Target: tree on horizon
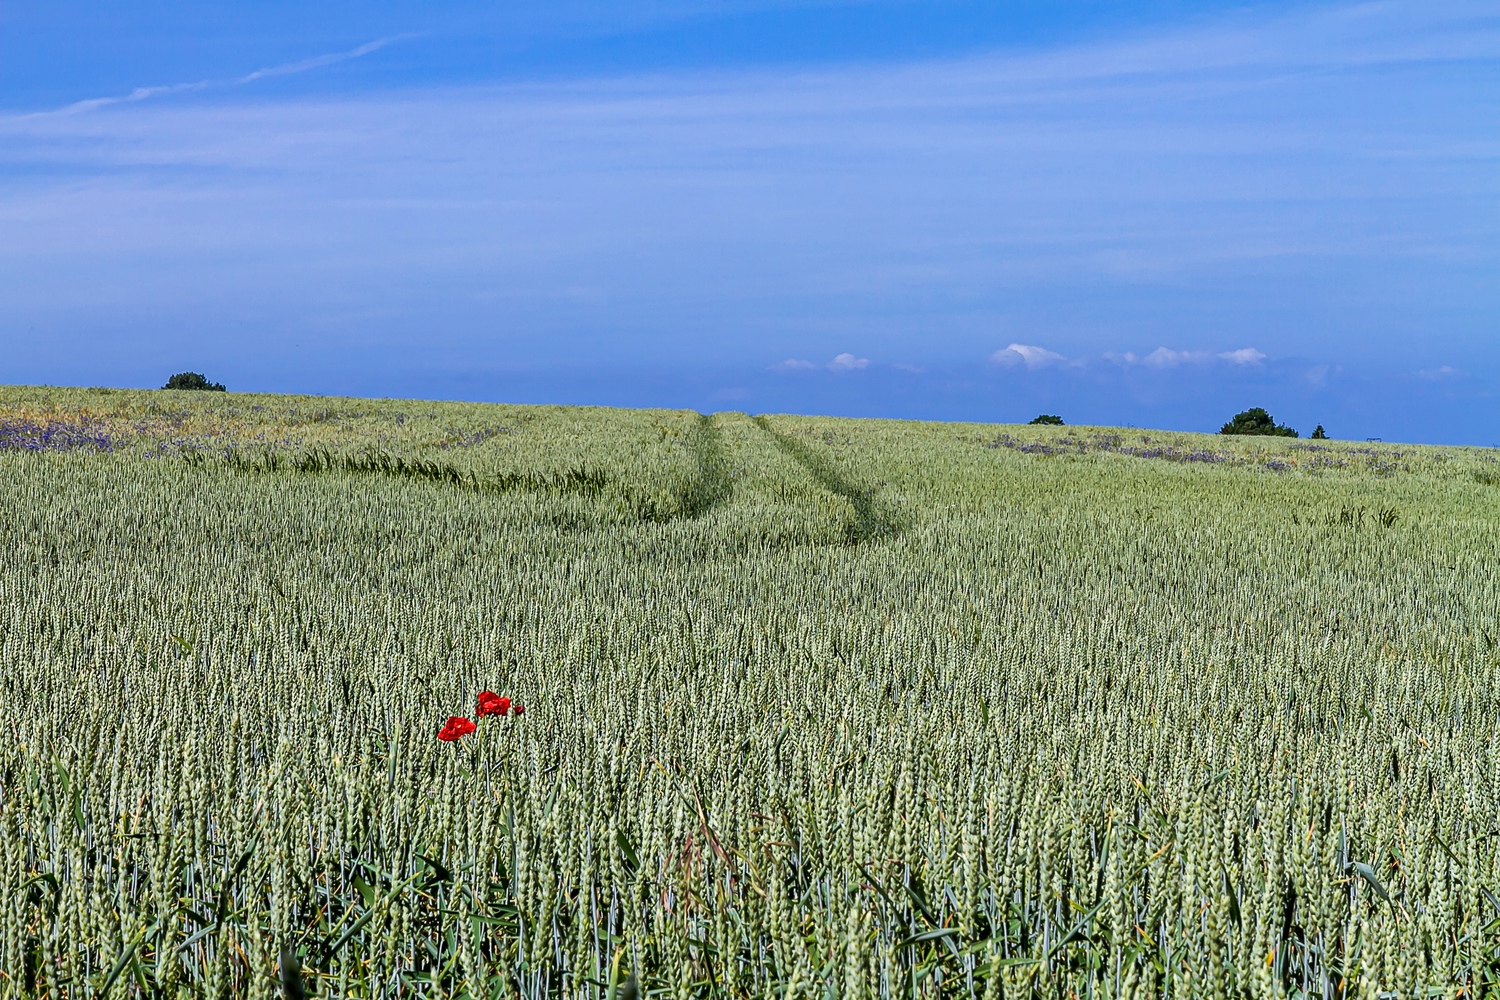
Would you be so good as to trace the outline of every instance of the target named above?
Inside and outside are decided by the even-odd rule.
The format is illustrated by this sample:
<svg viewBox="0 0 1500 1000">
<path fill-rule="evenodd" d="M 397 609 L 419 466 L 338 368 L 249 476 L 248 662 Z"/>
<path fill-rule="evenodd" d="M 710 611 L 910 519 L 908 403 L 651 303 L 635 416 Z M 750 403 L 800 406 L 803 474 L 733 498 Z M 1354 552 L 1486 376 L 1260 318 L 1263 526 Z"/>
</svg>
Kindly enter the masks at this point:
<svg viewBox="0 0 1500 1000">
<path fill-rule="evenodd" d="M 211 391 L 227 391 L 223 384 L 211 382 L 201 373 L 193 372 L 181 372 L 171 376 L 163 387 L 165 389 Z"/>
<path fill-rule="evenodd" d="M 1276 424 L 1273 417 L 1262 407 L 1254 407 L 1236 414 L 1232 420 L 1222 426 L 1219 433 L 1226 435 L 1253 435 L 1299 437 L 1298 432 L 1289 426 Z"/>
</svg>

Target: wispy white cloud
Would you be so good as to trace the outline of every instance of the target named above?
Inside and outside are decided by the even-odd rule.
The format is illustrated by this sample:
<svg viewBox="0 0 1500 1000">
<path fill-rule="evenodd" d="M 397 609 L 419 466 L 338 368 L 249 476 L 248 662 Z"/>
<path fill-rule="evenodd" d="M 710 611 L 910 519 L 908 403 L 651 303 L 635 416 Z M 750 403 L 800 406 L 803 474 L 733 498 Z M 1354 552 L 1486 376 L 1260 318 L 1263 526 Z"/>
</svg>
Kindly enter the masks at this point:
<svg viewBox="0 0 1500 1000">
<path fill-rule="evenodd" d="M 824 365 L 807 359 L 789 358 L 770 366 L 769 371 L 785 374 L 810 372 L 820 370 L 825 370 L 836 373 L 843 373 L 866 369 L 871 365 L 870 359 L 857 356 L 851 353 L 845 352 L 837 355 Z"/>
<path fill-rule="evenodd" d="M 1205 350 L 1179 350 L 1161 346 L 1148 354 L 1140 356 L 1132 352 L 1106 352 L 1100 357 L 1115 364 L 1128 366 L 1143 365 L 1160 369 L 1175 368 L 1184 365 L 1206 365 L 1218 360 L 1238 365 L 1259 365 L 1268 356 L 1255 348 L 1243 348 L 1231 351 L 1215 353 Z"/>
<path fill-rule="evenodd" d="M 1065 363 L 1068 359 L 1063 355 L 1035 345 L 1013 343 L 993 353 L 990 357 L 991 362 L 1009 367 L 1024 365 L 1027 369 L 1035 369 L 1053 366 Z"/>
<path fill-rule="evenodd" d="M 1142 363 L 1154 367 L 1163 368 L 1174 367 L 1185 364 L 1200 364 L 1209 361 L 1211 357 L 1207 351 L 1180 351 L 1161 346 L 1143 358 Z"/>
<path fill-rule="evenodd" d="M 1257 365 L 1267 359 L 1266 354 L 1254 348 L 1248 347 L 1218 354 L 1218 357 L 1238 365 Z"/>
<path fill-rule="evenodd" d="M 1433 381 L 1446 380 L 1456 378 L 1463 373 L 1453 366 L 1443 365 L 1436 368 L 1419 370 L 1415 374 L 1424 380 Z"/>
<path fill-rule="evenodd" d="M 61 108 L 19 116 L 22 120 L 54 116 L 76 115 L 114 105 L 136 103 L 156 97 L 207 90 L 213 88 L 241 86 L 265 79 L 298 74 L 365 56 L 412 35 L 398 35 L 369 42 L 343 52 L 328 53 L 289 63 L 259 69 L 237 77 L 188 82 L 166 85 L 138 87 L 126 94 L 106 96 L 76 101 Z"/>
<path fill-rule="evenodd" d="M 836 372 L 845 372 L 864 369 L 868 367 L 870 363 L 869 358 L 861 358 L 846 352 L 836 356 L 827 364 L 828 370 Z"/>
</svg>

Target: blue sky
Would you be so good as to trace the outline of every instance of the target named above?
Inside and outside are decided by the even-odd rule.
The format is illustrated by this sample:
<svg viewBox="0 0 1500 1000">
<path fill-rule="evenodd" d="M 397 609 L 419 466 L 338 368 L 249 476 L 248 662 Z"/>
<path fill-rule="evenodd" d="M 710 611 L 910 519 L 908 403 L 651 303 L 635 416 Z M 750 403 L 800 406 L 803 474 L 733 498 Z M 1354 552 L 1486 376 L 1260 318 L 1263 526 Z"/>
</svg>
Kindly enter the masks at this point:
<svg viewBox="0 0 1500 1000">
<path fill-rule="evenodd" d="M 176 370 L 197 369 L 235 389 L 1011 421 L 1055 411 L 1071 422 L 1212 430 L 1237 410 L 1258 404 L 1307 433 L 1320 422 L 1336 437 L 1500 445 L 1500 6 L 1456 0 L 1363 3 L 827 2 L 709 0 L 505 5 L 22 3 L 0 8 L 0 382 L 154 386 Z"/>
</svg>

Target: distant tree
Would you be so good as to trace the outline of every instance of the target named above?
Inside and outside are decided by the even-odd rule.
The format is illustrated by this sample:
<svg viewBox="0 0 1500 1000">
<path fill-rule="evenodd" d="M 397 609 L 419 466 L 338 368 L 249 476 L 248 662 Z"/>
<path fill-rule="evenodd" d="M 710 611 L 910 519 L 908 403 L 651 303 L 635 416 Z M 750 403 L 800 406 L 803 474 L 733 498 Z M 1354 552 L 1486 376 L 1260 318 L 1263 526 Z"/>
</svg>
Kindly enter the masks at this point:
<svg viewBox="0 0 1500 1000">
<path fill-rule="evenodd" d="M 1316 440 L 1327 440 L 1327 435 L 1322 424 L 1318 424 L 1310 437 Z"/>
<path fill-rule="evenodd" d="M 1256 407 L 1236 414 L 1234 418 L 1223 426 L 1219 433 L 1227 435 L 1266 435 L 1271 436 L 1298 437 L 1298 433 L 1288 426 L 1276 424 L 1270 414 L 1263 408 Z"/>
<path fill-rule="evenodd" d="M 205 376 L 196 372 L 182 372 L 171 376 L 163 388 L 168 389 L 211 391 L 227 391 L 222 383 L 210 383 Z"/>
<path fill-rule="evenodd" d="M 1029 421 L 1029 425 L 1049 425 L 1064 426 L 1064 421 L 1060 416 L 1051 414 L 1041 414 Z"/>
</svg>

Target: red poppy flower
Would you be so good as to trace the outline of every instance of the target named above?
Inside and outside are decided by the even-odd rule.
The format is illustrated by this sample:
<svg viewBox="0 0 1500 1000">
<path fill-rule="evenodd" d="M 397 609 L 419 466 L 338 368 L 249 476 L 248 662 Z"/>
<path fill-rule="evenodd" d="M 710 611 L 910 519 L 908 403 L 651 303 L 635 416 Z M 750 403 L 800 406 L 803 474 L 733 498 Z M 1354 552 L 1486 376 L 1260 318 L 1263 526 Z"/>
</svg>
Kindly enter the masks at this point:
<svg viewBox="0 0 1500 1000">
<path fill-rule="evenodd" d="M 438 734 L 438 739 L 447 742 L 455 741 L 466 735 L 475 731 L 477 727 L 474 722 L 465 717 L 456 717 L 449 718 Z"/>
<path fill-rule="evenodd" d="M 511 705 L 511 699 L 507 697 L 501 697 L 490 691 L 484 691 L 478 697 L 478 703 L 477 716 L 482 717 L 488 715 L 505 715 L 509 712 Z"/>
<path fill-rule="evenodd" d="M 513 711 L 514 715 L 519 716 L 524 714 L 526 710 L 523 704 L 514 704 Z"/>
</svg>

